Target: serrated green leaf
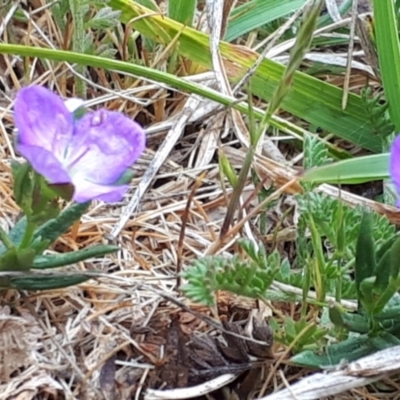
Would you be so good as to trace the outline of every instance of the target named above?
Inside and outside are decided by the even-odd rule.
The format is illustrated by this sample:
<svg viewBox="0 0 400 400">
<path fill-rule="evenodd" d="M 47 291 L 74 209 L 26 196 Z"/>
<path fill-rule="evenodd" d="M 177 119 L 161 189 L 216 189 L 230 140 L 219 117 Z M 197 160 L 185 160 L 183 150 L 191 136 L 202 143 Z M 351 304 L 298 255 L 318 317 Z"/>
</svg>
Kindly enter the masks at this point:
<svg viewBox="0 0 400 400">
<path fill-rule="evenodd" d="M 108 7 L 103 7 L 93 17 L 86 21 L 84 25 L 85 29 L 91 28 L 98 29 L 105 29 L 110 28 L 117 25 L 119 16 L 120 16 L 120 11 L 115 11 Z"/>
</svg>

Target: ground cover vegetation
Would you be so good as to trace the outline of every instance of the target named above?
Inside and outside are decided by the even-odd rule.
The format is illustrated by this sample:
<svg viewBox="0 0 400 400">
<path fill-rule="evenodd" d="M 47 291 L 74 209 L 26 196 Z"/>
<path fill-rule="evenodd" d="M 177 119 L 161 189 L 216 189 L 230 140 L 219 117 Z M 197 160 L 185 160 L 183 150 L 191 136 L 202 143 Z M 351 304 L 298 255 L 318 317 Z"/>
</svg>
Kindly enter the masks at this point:
<svg viewBox="0 0 400 400">
<path fill-rule="evenodd" d="M 400 239 L 398 234 L 400 181 L 400 80 L 399 1 L 240 0 L 236 1 L 158 0 L 30 0 L 0 2 L 0 142 L 1 157 L 0 282 L 2 290 L 0 317 L 0 399 L 324 399 L 359 399 L 398 398 L 399 392 L 396 374 L 400 368 Z"/>
</svg>

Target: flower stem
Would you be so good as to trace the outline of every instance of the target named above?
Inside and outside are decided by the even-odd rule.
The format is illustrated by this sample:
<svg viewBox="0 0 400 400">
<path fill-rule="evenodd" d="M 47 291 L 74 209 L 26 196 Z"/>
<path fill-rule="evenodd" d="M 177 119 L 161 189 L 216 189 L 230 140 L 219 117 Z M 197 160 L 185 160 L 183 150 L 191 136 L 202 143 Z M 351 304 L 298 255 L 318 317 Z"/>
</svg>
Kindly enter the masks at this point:
<svg viewBox="0 0 400 400">
<path fill-rule="evenodd" d="M 31 221 L 28 220 L 24 236 L 19 247 L 21 249 L 28 248 L 31 243 L 36 227 L 36 224 Z"/>
<path fill-rule="evenodd" d="M 83 54 L 85 53 L 85 39 L 84 16 L 83 9 L 81 0 L 69 0 L 69 4 L 73 20 L 73 51 Z M 76 95 L 84 99 L 86 98 L 86 85 L 85 81 L 78 77 L 75 77 L 76 91 Z M 79 72 L 82 76 L 85 72 L 85 66 L 77 64 L 76 68 L 77 72 Z"/>
<path fill-rule="evenodd" d="M 13 248 L 14 246 L 13 242 L 11 240 L 7 234 L 1 226 L 0 227 L 0 239 L 3 243 L 6 248 L 9 249 Z"/>
</svg>

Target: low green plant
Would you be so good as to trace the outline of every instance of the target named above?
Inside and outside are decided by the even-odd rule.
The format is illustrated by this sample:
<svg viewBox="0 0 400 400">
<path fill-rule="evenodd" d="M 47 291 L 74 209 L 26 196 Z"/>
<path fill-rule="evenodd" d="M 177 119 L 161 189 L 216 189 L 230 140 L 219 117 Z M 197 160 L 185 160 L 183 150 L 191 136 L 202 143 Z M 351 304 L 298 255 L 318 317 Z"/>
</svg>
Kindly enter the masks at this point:
<svg viewBox="0 0 400 400">
<path fill-rule="evenodd" d="M 339 199 L 335 199 L 315 190 L 315 184 L 306 181 L 304 194 L 296 196 L 299 216 L 297 228 L 296 257 L 291 260 L 284 258 L 275 250 L 268 254 L 263 243 L 257 244 L 245 239 L 238 240 L 242 251 L 230 258 L 219 256 L 196 260 L 182 275 L 188 281 L 183 287 L 184 292 L 190 299 L 214 306 L 214 292 L 224 290 L 265 301 L 282 300 L 295 303 L 301 302 L 300 313 L 295 317 L 286 316 L 282 319 L 271 319 L 270 323 L 277 341 L 291 347 L 294 353 L 293 362 L 314 367 L 335 365 L 343 360 L 350 361 L 379 349 L 391 346 L 400 340 L 400 297 L 397 293 L 400 288 L 400 238 L 394 225 L 390 224 L 386 217 L 366 212 L 362 207 L 350 208 Z M 330 159 L 327 147 L 313 136 L 306 136 L 304 143 L 304 167 L 309 168 L 322 165 Z M 357 312 L 350 312 L 341 305 L 342 300 L 356 301 L 358 305 Z M 300 289 L 302 295 L 282 292 L 282 288 L 277 283 Z M 310 319 L 310 307 L 313 311 Z M 315 296 L 309 297 L 313 291 Z"/>
</svg>

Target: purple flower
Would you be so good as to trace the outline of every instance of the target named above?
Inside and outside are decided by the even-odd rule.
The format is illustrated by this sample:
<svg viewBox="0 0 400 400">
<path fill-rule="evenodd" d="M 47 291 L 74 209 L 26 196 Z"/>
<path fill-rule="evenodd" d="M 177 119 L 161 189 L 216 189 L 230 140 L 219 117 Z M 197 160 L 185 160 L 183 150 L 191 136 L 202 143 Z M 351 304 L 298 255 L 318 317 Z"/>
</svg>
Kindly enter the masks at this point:
<svg viewBox="0 0 400 400">
<path fill-rule="evenodd" d="M 397 190 L 397 191 L 400 195 L 400 135 L 395 138 L 395 139 L 392 144 L 391 148 L 390 157 L 390 163 L 389 170 L 392 181 Z M 397 206 L 400 207 L 400 200 L 397 201 Z"/>
<path fill-rule="evenodd" d="M 17 145 L 17 151 L 28 160 L 35 171 L 42 175 L 52 184 L 72 184 L 74 188 L 73 199 L 77 202 L 84 202 L 95 199 L 107 202 L 115 202 L 121 200 L 129 185 L 118 185 L 117 182 L 128 168 L 133 165 L 145 148 L 145 134 L 143 130 L 137 123 L 118 112 L 114 112 L 103 109 L 85 114 L 82 118 L 75 120 L 73 113 L 83 102 L 77 99 L 70 99 L 64 102 L 60 97 L 43 87 L 33 85 L 20 90 L 15 101 L 15 124 L 18 130 Z"/>
</svg>

